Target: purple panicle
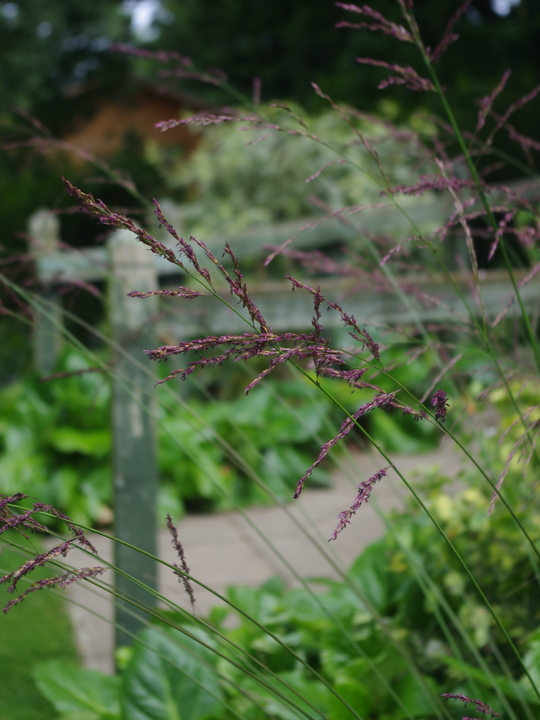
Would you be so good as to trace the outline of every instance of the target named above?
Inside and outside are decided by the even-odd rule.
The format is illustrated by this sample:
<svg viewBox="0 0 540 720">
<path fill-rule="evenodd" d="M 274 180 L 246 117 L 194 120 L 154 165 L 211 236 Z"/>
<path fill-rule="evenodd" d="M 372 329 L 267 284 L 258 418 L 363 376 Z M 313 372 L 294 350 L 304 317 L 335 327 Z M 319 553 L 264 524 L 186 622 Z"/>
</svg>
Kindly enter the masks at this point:
<svg viewBox="0 0 540 720">
<path fill-rule="evenodd" d="M 417 92 L 431 92 L 435 90 L 433 83 L 429 79 L 419 76 L 413 68 L 409 66 L 401 66 L 370 58 L 356 58 L 356 61 L 362 64 L 367 64 L 379 67 L 383 67 L 397 74 L 390 76 L 386 79 L 380 82 L 378 88 L 383 89 L 391 85 L 403 85 L 408 89 Z"/>
<path fill-rule="evenodd" d="M 500 717 L 487 703 L 467 696 L 463 694 L 451 693 L 444 693 L 440 696 L 446 700 L 451 699 L 462 702 L 466 705 L 472 703 L 475 707 L 475 711 L 493 717 Z M 463 720 L 474 720 L 472 719 L 463 718 Z"/>
<path fill-rule="evenodd" d="M 441 191 L 452 190 L 456 191 L 465 188 L 474 188 L 475 184 L 473 180 L 454 177 L 447 178 L 441 175 L 421 175 L 419 181 L 412 185 L 401 185 L 390 188 L 381 192 L 382 195 L 389 196 L 400 194 L 414 196 L 418 196 L 423 194 L 428 191 Z"/>
<path fill-rule="evenodd" d="M 147 292 L 133 291 L 127 294 L 129 297 L 142 298 L 146 298 L 152 296 L 173 296 L 182 298 L 187 300 L 207 295 L 208 294 L 199 292 L 180 286 L 179 285 L 178 290 L 159 290 Z"/>
<path fill-rule="evenodd" d="M 54 587 L 58 587 L 64 589 L 75 582 L 95 577 L 104 572 L 106 568 L 99 567 L 83 568 L 77 571 L 71 571 L 63 575 L 57 577 L 41 579 L 35 582 L 20 595 L 13 600 L 7 603 L 3 610 L 5 614 L 13 607 L 21 602 L 31 593 L 43 589 Z"/>
<path fill-rule="evenodd" d="M 380 360 L 379 350 L 379 346 L 373 339 L 367 330 L 359 327 L 354 316 L 346 314 L 338 304 L 326 300 L 320 293 L 320 288 L 314 289 L 290 276 L 286 276 L 291 282 L 293 286 L 293 290 L 296 288 L 306 290 L 315 296 L 315 311 L 317 316 L 322 301 L 329 307 L 340 313 L 342 322 L 347 326 L 352 328 L 355 331 L 349 333 L 354 339 L 360 341 L 363 345 L 369 349 L 374 359 Z"/>
<path fill-rule="evenodd" d="M 133 233 L 142 244 L 146 245 L 151 252 L 164 258 L 169 262 L 184 270 L 184 266 L 177 258 L 173 250 L 158 241 L 143 229 L 138 227 L 132 220 L 125 215 L 113 212 L 99 199 L 95 199 L 91 194 L 85 193 L 64 178 L 62 178 L 68 193 L 78 201 L 82 211 L 90 215 L 96 216 L 102 224 L 118 229 L 124 229 Z"/>
<path fill-rule="evenodd" d="M 437 390 L 433 395 L 430 401 L 431 405 L 435 410 L 435 419 L 442 423 L 446 420 L 447 409 L 449 405 L 447 401 L 447 393 L 443 390 Z"/>
<path fill-rule="evenodd" d="M 47 528 L 36 520 L 33 515 L 41 513 L 48 513 L 62 520 L 68 526 L 74 537 L 64 541 L 24 562 L 21 566 L 10 573 L 0 578 L 0 584 L 10 583 L 7 591 L 12 594 L 16 591 L 18 582 L 38 567 L 42 567 L 59 556 L 66 557 L 73 544 L 77 543 L 88 550 L 97 554 L 96 550 L 84 534 L 82 530 L 73 523 L 68 516 L 49 505 L 37 501 L 32 508 L 16 514 L 8 506 L 12 503 L 29 497 L 21 493 L 8 497 L 0 497 L 0 534 L 9 529 L 15 529 L 20 532 L 25 528 L 47 532 Z M 4 612 L 20 602 L 31 592 L 47 587 L 56 586 L 65 587 L 75 581 L 99 574 L 104 568 L 87 568 L 78 572 L 73 571 L 64 576 L 46 579 L 35 582 L 21 595 L 6 606 Z"/>
<path fill-rule="evenodd" d="M 364 28 L 373 31 L 378 31 L 404 42 L 409 42 L 413 43 L 414 39 L 410 32 L 403 26 L 389 21 L 381 14 L 368 5 L 358 6 L 352 4 L 340 2 L 336 2 L 335 5 L 347 11 L 363 15 L 370 18 L 371 22 L 350 23 L 345 21 L 340 22 L 335 25 L 339 28 L 348 27 L 359 29 Z"/>
<path fill-rule="evenodd" d="M 458 8 L 454 14 L 450 19 L 445 29 L 443 36 L 435 50 L 430 55 L 430 59 L 432 63 L 436 63 L 448 47 L 460 37 L 457 34 L 453 32 L 453 28 L 460 18 L 468 9 L 471 4 L 472 0 L 465 0 Z"/>
<path fill-rule="evenodd" d="M 190 571 L 188 566 L 186 560 L 182 544 L 179 540 L 177 530 L 172 521 L 171 515 L 167 514 L 166 520 L 168 528 L 172 536 L 173 545 L 181 562 L 181 567 L 176 564 L 173 566 L 178 569 L 175 572 L 184 586 L 184 588 L 190 599 L 191 604 L 194 609 L 195 598 L 193 588 L 188 577 Z"/>
<path fill-rule="evenodd" d="M 346 510 L 339 514 L 339 522 L 329 541 L 336 540 L 338 535 L 350 522 L 351 517 L 356 513 L 362 504 L 366 503 L 369 499 L 374 486 L 381 478 L 387 475 L 388 466 L 376 472 L 373 476 L 359 484 L 357 495 L 352 505 Z"/>
<path fill-rule="evenodd" d="M 484 125 L 487 117 L 491 110 L 494 101 L 504 88 L 511 74 L 511 70 L 508 69 L 504 72 L 500 82 L 490 94 L 481 99 L 478 103 L 480 109 L 478 115 L 476 130 L 478 132 Z"/>
</svg>

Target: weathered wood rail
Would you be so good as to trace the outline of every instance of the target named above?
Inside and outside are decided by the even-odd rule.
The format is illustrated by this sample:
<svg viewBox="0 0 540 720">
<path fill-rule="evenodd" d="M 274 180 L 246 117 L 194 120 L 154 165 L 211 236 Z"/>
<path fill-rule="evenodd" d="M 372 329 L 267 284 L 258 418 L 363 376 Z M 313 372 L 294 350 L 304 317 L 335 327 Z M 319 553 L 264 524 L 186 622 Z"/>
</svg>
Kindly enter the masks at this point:
<svg viewBox="0 0 540 720">
<path fill-rule="evenodd" d="M 34 214 L 29 224 L 41 293 L 35 327 L 35 364 L 45 376 L 53 370 L 62 341 L 61 286 L 81 282 L 105 281 L 107 286 L 107 311 L 114 357 L 112 419 L 115 535 L 125 542 L 139 547 L 151 555 L 156 555 L 156 500 L 157 472 L 155 431 L 151 408 L 155 377 L 141 350 L 157 346 L 158 335 L 181 340 L 208 334 L 230 334 L 249 330 L 238 305 L 240 316 L 214 297 L 202 297 L 186 303 L 167 298 L 159 304 L 156 298 L 140 300 L 126 297 L 130 290 L 148 291 L 158 288 L 160 280 L 170 281 L 179 269 L 147 251 L 128 231 L 115 231 L 105 247 L 80 250 L 59 250 L 59 219 L 45 209 Z M 362 324 L 427 322 L 448 323 L 467 321 L 468 313 L 455 287 L 475 313 L 480 311 L 470 274 L 453 273 L 454 286 L 447 277 L 432 275 L 401 278 L 403 292 L 356 289 L 354 279 L 317 280 L 326 299 L 340 304 Z M 251 296 L 274 331 L 309 329 L 313 313 L 312 295 L 297 289 L 292 295 L 290 282 L 255 283 Z M 230 238 L 211 238 L 207 244 L 219 257 L 226 239 L 241 259 L 261 257 L 264 247 L 281 244 L 308 225 L 308 221 L 255 229 Z M 295 248 L 314 248 L 331 243 L 354 243 L 360 231 L 336 218 L 298 234 Z M 492 318 L 506 308 L 513 293 L 507 275 L 502 272 L 485 272 L 481 279 L 482 294 L 487 314 Z M 115 563 L 124 572 L 155 588 L 156 570 L 151 560 L 122 545 L 116 545 Z M 370 215 L 368 226 L 363 221 L 362 230 L 369 233 L 393 232 L 404 223 L 398 212 L 387 208 Z M 409 209 L 417 221 L 443 223 L 449 209 L 447 200 Z M 123 602 L 117 604 L 116 624 L 136 633 L 140 623 Z M 115 581 L 118 591 L 148 604 L 148 594 L 119 574 Z M 524 286 L 521 297 L 529 308 L 538 308 L 540 277 Z M 338 312 L 324 314 L 324 325 L 330 330 L 341 325 Z M 128 636 L 118 631 L 118 644 L 129 642 Z M 517 313 L 517 302 L 509 308 L 509 314 Z M 231 296 L 224 287 L 222 296 L 230 302 Z"/>
</svg>

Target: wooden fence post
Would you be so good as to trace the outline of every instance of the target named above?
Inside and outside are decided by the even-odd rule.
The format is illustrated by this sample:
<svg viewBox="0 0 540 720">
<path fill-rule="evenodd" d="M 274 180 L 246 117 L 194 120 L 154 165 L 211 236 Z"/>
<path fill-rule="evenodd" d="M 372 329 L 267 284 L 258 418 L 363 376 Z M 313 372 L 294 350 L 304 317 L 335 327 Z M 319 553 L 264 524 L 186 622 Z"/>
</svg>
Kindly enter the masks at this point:
<svg viewBox="0 0 540 720">
<path fill-rule="evenodd" d="M 114 233 L 109 242 L 111 273 L 108 302 L 110 322 L 115 348 L 112 401 L 113 453 L 115 536 L 151 554 L 156 555 L 156 531 L 157 471 L 156 442 L 153 416 L 154 379 L 150 362 L 142 351 L 154 347 L 152 316 L 156 314 L 155 298 L 139 299 L 127 297 L 128 292 L 135 290 L 147 292 L 157 288 L 157 279 L 153 255 L 129 231 L 121 230 Z M 155 589 L 157 569 L 154 561 L 116 542 L 115 547 L 115 564 L 123 571 Z M 119 592 L 145 604 L 155 605 L 154 598 L 144 590 L 118 573 L 114 584 Z M 117 624 L 133 634 L 143 628 L 140 619 L 131 615 L 130 604 L 120 601 L 116 606 L 115 619 Z M 133 639 L 116 627 L 116 646 L 130 644 Z"/>
<path fill-rule="evenodd" d="M 52 372 L 61 349 L 62 343 L 62 337 L 61 326 L 62 322 L 60 294 L 54 284 L 50 284 L 41 290 L 38 302 L 39 307 L 35 311 L 33 338 L 34 366 L 40 374 L 47 375 Z M 37 263 L 43 256 L 57 254 L 60 237 L 60 224 L 58 216 L 46 209 L 39 209 L 31 216 L 28 223 L 28 229 Z"/>
</svg>

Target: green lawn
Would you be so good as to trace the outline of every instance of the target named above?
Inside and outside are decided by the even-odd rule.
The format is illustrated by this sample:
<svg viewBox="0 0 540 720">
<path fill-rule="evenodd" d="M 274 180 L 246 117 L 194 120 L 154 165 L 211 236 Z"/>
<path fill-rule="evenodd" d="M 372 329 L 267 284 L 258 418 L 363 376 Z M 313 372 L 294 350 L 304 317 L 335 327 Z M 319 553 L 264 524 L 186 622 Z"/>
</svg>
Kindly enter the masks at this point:
<svg viewBox="0 0 540 720">
<path fill-rule="evenodd" d="M 60 659 L 78 663 L 77 653 L 64 599 L 45 589 L 32 594 L 6 614 L 0 612 L 0 719 L 5 720 L 53 720 L 58 717 L 56 711 L 40 694 L 31 677 L 33 667 L 40 662 L 51 659 Z M 6 546 L 1 537 L 0 544 L 2 551 L 0 558 L 0 576 L 10 572 L 29 556 L 17 554 Z M 5 585 L 0 585 L 0 605 L 1 609 L 13 596 L 7 594 Z M 19 544 L 27 543 L 20 535 L 13 533 L 5 537 Z M 52 568 L 32 575 L 32 580 L 50 576 Z M 39 541 L 34 535 L 30 541 L 35 545 L 39 545 Z M 21 581 L 18 586 L 22 591 L 28 586 Z"/>
</svg>

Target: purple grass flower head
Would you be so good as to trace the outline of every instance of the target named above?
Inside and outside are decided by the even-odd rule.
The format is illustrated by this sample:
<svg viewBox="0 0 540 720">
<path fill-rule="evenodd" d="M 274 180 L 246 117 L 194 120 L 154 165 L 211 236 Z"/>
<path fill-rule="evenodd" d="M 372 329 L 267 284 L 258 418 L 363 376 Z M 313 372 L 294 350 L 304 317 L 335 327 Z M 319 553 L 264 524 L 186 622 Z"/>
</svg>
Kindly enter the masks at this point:
<svg viewBox="0 0 540 720">
<path fill-rule="evenodd" d="M 13 513 L 8 506 L 11 502 L 12 503 L 29 497 L 21 493 L 18 493 L 12 496 L 4 496 L 0 497 L 0 520 L 3 524 L 0 527 L 0 534 L 9 529 L 19 529 L 22 527 L 26 527 L 32 530 L 47 532 L 48 528 L 36 520 L 33 516 L 40 513 L 48 513 L 61 520 L 66 524 L 73 535 L 72 540 L 67 542 L 75 541 L 97 555 L 97 551 L 86 537 L 81 529 L 74 524 L 68 516 L 50 505 L 38 502 L 34 503 L 33 507 L 20 513 Z"/>
<path fill-rule="evenodd" d="M 211 114 L 197 114 L 187 118 L 177 119 L 172 119 L 165 121 L 161 121 L 155 124 L 154 128 L 164 131 L 183 125 L 198 127 L 202 127 L 221 124 L 229 122 L 240 122 L 238 121 L 258 123 L 258 119 L 256 116 L 242 117 L 231 114 L 230 115 L 224 114 L 217 115 Z"/>
<path fill-rule="evenodd" d="M 506 212 L 502 219 L 499 223 L 492 242 L 488 255 L 488 261 L 492 260 L 495 253 L 499 244 L 501 237 L 508 231 L 508 227 L 510 223 L 514 218 L 517 212 L 517 209 L 513 209 L 507 212 Z"/>
<path fill-rule="evenodd" d="M 481 99 L 478 103 L 480 108 L 477 121 L 476 132 L 480 131 L 484 125 L 487 117 L 491 111 L 494 101 L 504 88 L 511 74 L 511 70 L 508 69 L 504 72 L 500 82 L 489 95 Z"/>
<path fill-rule="evenodd" d="M 0 496 L 0 520 L 2 524 L 0 527 L 0 534 L 9 529 L 18 529 L 22 526 L 35 530 L 47 532 L 48 528 L 36 520 L 33 515 L 41 513 L 48 513 L 61 520 L 67 525 L 74 538 L 66 542 L 76 542 L 97 555 L 97 551 L 84 534 L 81 528 L 77 527 L 68 516 L 50 505 L 38 502 L 34 503 L 33 507 L 20 513 L 15 513 L 7 506 L 12 503 L 29 497 L 21 493 L 18 493 L 12 496 Z"/>
<path fill-rule="evenodd" d="M 449 693 L 444 693 L 440 696 L 447 700 L 452 699 L 465 704 L 463 705 L 471 704 L 475 706 L 475 711 L 493 717 L 499 717 L 499 715 L 487 704 L 482 701 L 469 697 L 463 694 Z M 462 720 L 475 720 L 473 719 L 463 718 Z"/>
<path fill-rule="evenodd" d="M 436 63 L 441 57 L 448 47 L 460 38 L 453 30 L 455 25 L 461 17 L 468 9 L 472 2 L 472 0 L 465 0 L 450 19 L 446 27 L 442 37 L 438 45 L 432 53 L 428 51 L 429 56 L 432 63 Z"/>
<path fill-rule="evenodd" d="M 10 594 L 15 592 L 19 581 L 38 567 L 42 567 L 59 557 L 65 557 L 75 542 L 97 555 L 96 549 L 86 537 L 81 529 L 74 524 L 68 516 L 49 505 L 38 502 L 34 503 L 33 507 L 18 513 L 13 512 L 8 505 L 28 497 L 20 492 L 12 496 L 0 498 L 0 534 L 9 529 L 15 529 L 21 532 L 23 527 L 44 532 L 48 531 L 47 527 L 38 522 L 33 516 L 40 513 L 47 513 L 62 520 L 69 528 L 73 537 L 58 544 L 24 562 L 20 567 L 0 578 L 0 584 L 10 583 L 7 590 Z M 20 602 L 30 593 L 46 587 L 58 586 L 63 588 L 72 583 L 87 577 L 92 577 L 104 571 L 104 568 L 87 568 L 80 571 L 72 571 L 66 575 L 37 581 L 30 586 L 23 594 L 6 605 L 4 612 Z"/>
<path fill-rule="evenodd" d="M 51 514 L 64 522 L 72 533 L 73 535 L 72 541 L 79 543 L 83 547 L 95 554 L 98 554 L 96 549 L 85 535 L 81 528 L 74 524 L 72 520 L 66 515 L 52 506 L 38 502 L 34 504 L 33 512 L 46 512 Z"/>
<path fill-rule="evenodd" d="M 257 307 L 250 297 L 247 286 L 243 280 L 244 278 L 239 266 L 238 258 L 234 254 L 228 242 L 226 243 L 224 252 L 230 257 L 233 263 L 233 268 L 236 279 L 232 279 L 223 267 L 219 266 L 229 285 L 231 293 L 237 296 L 244 307 L 247 309 L 253 324 L 258 325 L 262 333 L 267 333 L 271 332 L 268 324 Z"/>
<path fill-rule="evenodd" d="M 446 421 L 447 409 L 449 405 L 447 401 L 447 393 L 443 390 L 437 390 L 432 396 L 430 402 L 431 406 L 435 409 L 435 419 L 442 423 Z"/>
<path fill-rule="evenodd" d="M 68 540 L 44 552 L 37 555 L 23 563 L 20 567 L 8 574 L 0 577 L 0 584 L 11 583 L 7 590 L 10 593 L 14 593 L 20 580 L 37 568 L 43 566 L 48 562 L 55 559 L 59 556 L 66 557 L 71 547 L 72 540 Z"/>
<path fill-rule="evenodd" d="M 154 198 L 154 213 L 158 221 L 176 241 L 179 252 L 185 256 L 198 274 L 211 285 L 211 280 L 209 272 L 206 268 L 201 267 L 194 251 L 192 247 L 189 243 L 179 236 L 174 227 L 167 221 L 157 200 Z"/>
<path fill-rule="evenodd" d="M 42 579 L 35 582 L 20 595 L 16 598 L 5 605 L 2 612 L 7 613 L 13 607 L 21 602 L 30 594 L 37 591 L 53 587 L 57 587 L 64 589 L 73 583 L 95 577 L 105 572 L 106 568 L 97 566 L 99 567 L 83 568 L 76 571 L 71 571 L 63 575 L 55 577 Z"/>
<path fill-rule="evenodd" d="M 350 23 L 346 21 L 338 22 L 336 28 L 348 27 L 356 29 L 360 29 L 364 28 L 373 31 L 379 31 L 385 34 L 393 37 L 401 41 L 414 43 L 414 39 L 410 32 L 403 26 L 387 20 L 383 15 L 367 5 L 357 6 L 353 4 L 340 2 L 336 2 L 335 5 L 347 11 L 363 15 L 370 18 L 371 22 Z"/>
<path fill-rule="evenodd" d="M 352 337 L 362 343 L 371 353 L 374 359 L 380 360 L 379 345 L 373 339 L 369 333 L 365 328 L 360 329 L 354 317 L 345 313 L 341 307 L 337 304 L 327 300 L 320 295 L 320 289 L 315 290 L 309 286 L 302 283 L 290 276 L 286 276 L 291 282 L 293 286 L 293 290 L 297 288 L 306 290 L 314 295 L 318 304 L 317 309 L 323 301 L 328 307 L 333 309 L 340 313 L 343 324 L 352 328 L 355 332 L 348 332 Z"/>
<path fill-rule="evenodd" d="M 85 193 L 64 178 L 62 178 L 68 193 L 78 201 L 81 209 L 85 213 L 96 217 L 103 224 L 118 229 L 124 229 L 133 233 L 141 243 L 148 247 L 151 252 L 164 258 L 184 271 L 184 266 L 176 256 L 172 249 L 159 242 L 143 229 L 139 227 L 129 218 L 125 215 L 111 211 L 101 199 L 95 199 L 91 194 Z"/>
<path fill-rule="evenodd" d="M 25 494 L 21 493 L 15 493 L 14 495 L 8 496 L 0 496 L 0 521 L 2 524 L 0 528 L 0 534 L 9 529 L 15 529 L 23 534 L 22 527 L 26 527 L 34 531 L 39 531 L 46 532 L 47 528 L 32 517 L 35 512 L 34 508 L 20 513 L 14 513 L 9 506 L 29 497 Z"/>
<path fill-rule="evenodd" d="M 338 535 L 350 522 L 351 518 L 363 504 L 367 503 L 371 495 L 374 486 L 381 478 L 386 476 L 389 466 L 376 472 L 373 476 L 359 484 L 358 489 L 358 493 L 352 505 L 346 510 L 339 514 L 339 522 L 329 541 L 336 540 Z"/>
<path fill-rule="evenodd" d="M 195 598 L 193 588 L 189 579 L 188 576 L 190 572 L 185 556 L 183 546 L 179 540 L 177 530 L 172 521 L 171 515 L 167 514 L 166 519 L 167 525 L 172 537 L 172 542 L 180 560 L 182 566 L 178 566 L 175 562 L 174 567 L 178 569 L 174 572 L 182 583 L 187 594 L 189 596 L 192 607 L 194 609 Z"/>
<path fill-rule="evenodd" d="M 463 179 L 455 177 L 446 177 L 442 175 L 421 175 L 419 181 L 412 185 L 404 185 L 396 186 L 387 190 L 381 191 L 381 195 L 389 196 L 399 194 L 414 196 L 418 196 L 423 194 L 428 191 L 441 191 L 452 190 L 457 191 L 463 188 L 469 188 L 474 189 L 476 186 L 473 180 Z"/>
<path fill-rule="evenodd" d="M 417 92 L 433 92 L 435 88 L 432 82 L 427 78 L 422 77 L 411 67 L 407 66 L 405 67 L 370 58 L 356 58 L 356 61 L 362 64 L 367 64 L 379 67 L 384 67 L 398 75 L 392 75 L 379 83 L 378 88 L 383 89 L 391 85 L 402 85 L 408 89 Z"/>
</svg>

